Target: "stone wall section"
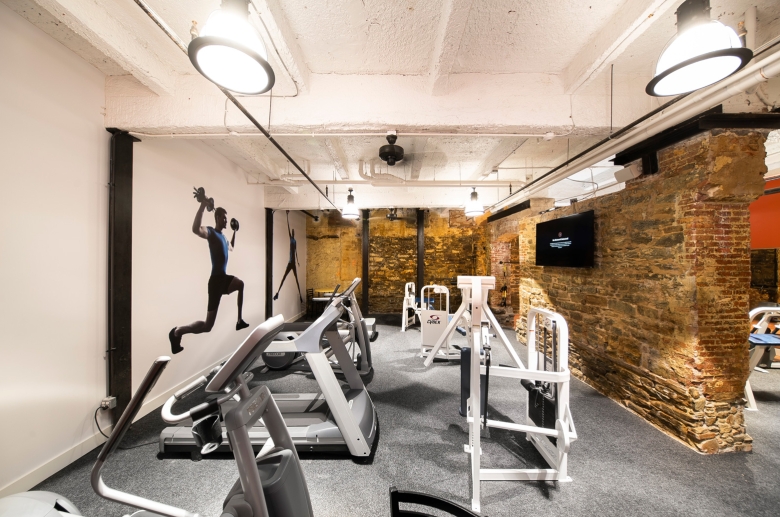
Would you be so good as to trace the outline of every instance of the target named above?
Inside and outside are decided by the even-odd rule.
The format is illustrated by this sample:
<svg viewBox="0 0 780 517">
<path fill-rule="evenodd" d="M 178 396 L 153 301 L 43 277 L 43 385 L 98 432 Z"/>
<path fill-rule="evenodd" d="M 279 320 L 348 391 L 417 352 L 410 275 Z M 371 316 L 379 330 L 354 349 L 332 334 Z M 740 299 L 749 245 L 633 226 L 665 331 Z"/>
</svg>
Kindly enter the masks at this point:
<svg viewBox="0 0 780 517">
<path fill-rule="evenodd" d="M 398 209 L 399 219 L 392 222 L 386 218 L 388 209 L 370 210 L 369 227 L 369 312 L 373 314 L 400 314 L 405 282 L 416 282 L 417 262 L 417 242 L 416 211 L 412 209 Z M 453 284 L 458 275 L 484 275 L 489 269 L 489 257 L 486 227 L 479 221 L 465 217 L 463 210 L 427 210 L 425 216 L 425 284 L 441 284 L 451 289 L 451 311 L 460 305 L 460 290 Z M 362 276 L 362 223 L 343 220 L 338 212 L 332 211 L 317 222 L 307 220 L 307 240 L 309 260 L 307 266 L 307 288 L 324 288 L 338 284 L 347 285 L 357 276 Z"/>
<path fill-rule="evenodd" d="M 514 329 L 520 316 L 520 285 L 522 281 L 519 254 L 519 222 L 524 219 L 537 214 L 550 208 L 554 205 L 554 200 L 547 198 L 532 198 L 528 209 L 486 224 L 486 232 L 489 243 L 490 258 L 488 274 L 496 278 L 496 289 L 490 292 L 488 303 L 502 328 Z M 501 289 L 505 284 L 507 288 L 506 306 L 502 306 L 502 294 Z"/>
<path fill-rule="evenodd" d="M 478 220 L 466 217 L 463 210 L 450 209 L 442 211 L 430 210 L 425 213 L 425 279 L 426 285 L 438 284 L 450 288 L 450 309 L 453 313 L 461 304 L 461 294 L 456 285 L 457 276 L 472 275 L 484 275 L 488 270 L 489 252 L 485 226 Z"/>
<path fill-rule="evenodd" d="M 307 217 L 307 285 L 307 289 L 333 289 L 337 284 L 341 284 L 342 288 L 349 285 L 357 277 L 362 277 L 362 233 L 360 223 L 343 219 L 338 211 L 332 211 L 328 213 L 323 212 L 318 223 Z M 362 298 L 358 295 L 358 301 Z"/>
<path fill-rule="evenodd" d="M 387 220 L 388 210 L 370 210 L 369 228 L 369 311 L 373 314 L 401 313 L 405 283 L 416 282 L 417 248 L 416 212 L 412 209 L 399 210 L 399 219 L 394 221 Z"/>
<path fill-rule="evenodd" d="M 631 180 L 621 192 L 577 203 L 578 211 L 595 210 L 596 255 L 594 268 L 535 267 L 535 224 L 574 213 L 571 207 L 519 220 L 520 317 L 517 323 L 518 339 L 525 339 L 524 315 L 530 306 L 546 306 L 563 314 L 570 326 L 571 350 L 570 365 L 574 374 L 674 437 L 705 453 L 751 450 L 751 439 L 745 432 L 743 389 L 747 374 L 747 318 L 750 274 L 748 205 L 763 192 L 763 133 L 719 131 L 700 135 L 659 152 L 659 173 Z"/>
<path fill-rule="evenodd" d="M 751 276 L 750 309 L 757 307 L 764 302 L 772 302 L 776 303 L 779 301 L 778 290 L 778 279 L 780 279 L 780 261 L 779 250 L 775 249 L 755 249 L 751 251 Z"/>
</svg>

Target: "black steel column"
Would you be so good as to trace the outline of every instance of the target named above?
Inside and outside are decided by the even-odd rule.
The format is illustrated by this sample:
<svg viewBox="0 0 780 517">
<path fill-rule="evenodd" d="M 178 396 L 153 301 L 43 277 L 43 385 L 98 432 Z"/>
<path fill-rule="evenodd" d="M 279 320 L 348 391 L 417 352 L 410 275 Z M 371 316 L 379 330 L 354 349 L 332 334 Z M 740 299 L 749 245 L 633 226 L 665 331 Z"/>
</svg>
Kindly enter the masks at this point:
<svg viewBox="0 0 780 517">
<path fill-rule="evenodd" d="M 108 233 L 108 320 L 107 379 L 108 395 L 116 397 L 117 404 L 112 413 L 112 422 L 116 423 L 132 397 L 131 375 L 132 341 L 131 337 L 132 307 L 132 200 L 133 178 L 133 143 L 140 141 L 126 132 L 111 128 L 109 130 L 113 135 L 110 141 L 110 163 Z"/>
<path fill-rule="evenodd" d="M 273 234 L 274 210 L 266 207 L 265 212 L 266 217 L 265 224 L 265 239 L 266 251 L 265 278 L 265 319 L 273 317 Z"/>
<path fill-rule="evenodd" d="M 367 209 L 363 209 L 362 212 L 362 312 L 368 315 L 369 313 L 369 219 L 370 211 Z"/>
<path fill-rule="evenodd" d="M 417 296 L 421 296 L 421 290 L 424 285 L 424 273 L 425 269 L 424 265 L 425 249 L 424 233 L 425 211 L 422 209 L 417 209 L 416 214 L 417 218 L 417 268 L 416 291 Z"/>
</svg>

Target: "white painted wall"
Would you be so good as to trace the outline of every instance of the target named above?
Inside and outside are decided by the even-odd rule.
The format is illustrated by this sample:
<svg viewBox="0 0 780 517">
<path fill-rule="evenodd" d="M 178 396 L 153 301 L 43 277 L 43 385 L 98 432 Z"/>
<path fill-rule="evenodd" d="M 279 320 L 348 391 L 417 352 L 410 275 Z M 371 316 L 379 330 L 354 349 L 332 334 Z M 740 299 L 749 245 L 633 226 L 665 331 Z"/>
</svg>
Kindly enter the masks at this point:
<svg viewBox="0 0 780 517">
<path fill-rule="evenodd" d="M 0 6 L 0 68 L 0 190 L 3 201 L 4 224 L 0 225 L 0 284 L 3 290 L 0 299 L 0 366 L 0 419 L 0 496 L 27 489 L 101 443 L 94 438 L 93 412 L 105 393 L 107 203 L 109 135 L 103 125 L 104 75 L 2 4 Z"/>
<path fill-rule="evenodd" d="M 104 128 L 105 77 L 98 70 L 0 3 L 0 46 L 14 51 L 0 53 L 0 185 L 6 222 L 0 228 L 0 284 L 4 292 L 0 300 L 0 417 L 6 425 L 0 426 L 0 497 L 28 489 L 104 442 L 94 425 L 93 413 L 106 393 L 107 242 L 109 153 L 109 135 Z M 245 281 L 244 319 L 254 326 L 262 322 L 264 311 L 264 195 L 261 187 L 247 186 L 242 170 L 205 144 L 190 141 L 150 141 L 135 143 L 133 261 L 133 390 L 137 387 L 155 356 L 171 354 L 167 335 L 171 327 L 205 317 L 210 262 L 207 243 L 190 232 L 197 205 L 192 196 L 192 186 L 201 186 L 242 223 L 227 270 Z M 252 328 L 235 332 L 236 294 L 224 298 L 212 333 L 183 338 L 184 351 L 172 360 L 139 415 L 155 410 L 168 395 L 230 353 Z M 207 213 L 203 224 L 213 225 L 213 214 Z M 110 422 L 99 414 L 100 424 L 106 429 Z"/>
<path fill-rule="evenodd" d="M 207 318 L 207 287 L 211 266 L 208 242 L 192 233 L 191 226 L 199 205 L 193 197 L 193 187 L 204 187 L 208 196 L 215 198 L 215 205 L 226 208 L 228 219 L 235 217 L 240 223 L 234 251 L 229 253 L 227 272 L 245 281 L 244 318 L 251 326 L 239 332 L 235 330 L 237 293 L 222 297 L 215 325 L 210 333 L 185 335 L 182 340 L 183 352 L 175 355 L 147 400 L 163 402 L 169 392 L 201 371 L 209 368 L 233 351 L 253 328 L 264 320 L 264 266 L 265 262 L 263 188 L 247 185 L 243 171 L 223 156 L 201 142 L 150 139 L 134 145 L 133 252 L 133 353 L 132 368 L 133 390 L 137 387 L 154 359 L 159 355 L 171 355 L 168 334 L 171 328 Z M 214 212 L 204 212 L 202 225 L 215 226 Z M 228 228 L 223 233 L 230 239 L 233 231 Z"/>
<path fill-rule="evenodd" d="M 296 285 L 294 274 L 290 272 L 280 292 L 278 300 L 273 301 L 273 315 L 282 314 L 286 321 L 293 321 L 305 312 L 307 243 L 306 236 L 306 215 L 297 211 L 289 211 L 289 217 L 290 229 L 294 230 L 299 264 L 296 265 L 300 287 L 300 295 Z M 278 210 L 274 213 L 273 266 L 273 289 L 275 294 L 278 290 L 289 261 L 290 240 L 288 234 L 287 220 L 285 210 Z M 304 303 L 300 302 L 299 296 L 303 297 Z"/>
</svg>

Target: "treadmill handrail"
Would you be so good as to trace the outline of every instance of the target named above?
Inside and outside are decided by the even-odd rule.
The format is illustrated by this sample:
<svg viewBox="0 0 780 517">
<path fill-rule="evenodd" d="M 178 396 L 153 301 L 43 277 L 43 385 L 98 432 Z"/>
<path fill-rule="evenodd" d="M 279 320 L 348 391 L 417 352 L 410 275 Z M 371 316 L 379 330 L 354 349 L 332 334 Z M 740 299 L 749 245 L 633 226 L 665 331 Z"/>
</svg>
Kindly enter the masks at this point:
<svg viewBox="0 0 780 517">
<path fill-rule="evenodd" d="M 347 297 L 352 294 L 360 283 L 361 282 L 361 278 L 360 277 L 356 277 L 352 282 L 348 288 L 342 293 L 341 294 L 342 297 Z"/>
<path fill-rule="evenodd" d="M 91 473 L 91 483 L 95 492 L 103 498 L 169 517 L 201 517 L 196 513 L 192 513 L 185 510 L 108 487 L 102 479 L 101 472 L 104 464 L 119 444 L 125 433 L 142 406 L 144 400 L 155 384 L 170 360 L 170 356 L 160 356 L 153 363 L 110 435 L 100 452 Z"/>
<path fill-rule="evenodd" d="M 308 353 L 321 353 L 320 343 L 325 332 L 337 323 L 344 311 L 344 307 L 342 302 L 342 298 L 336 297 L 333 301 L 315 321 L 294 340 L 280 341 L 273 342 L 264 350 L 267 352 L 294 351 Z"/>
</svg>

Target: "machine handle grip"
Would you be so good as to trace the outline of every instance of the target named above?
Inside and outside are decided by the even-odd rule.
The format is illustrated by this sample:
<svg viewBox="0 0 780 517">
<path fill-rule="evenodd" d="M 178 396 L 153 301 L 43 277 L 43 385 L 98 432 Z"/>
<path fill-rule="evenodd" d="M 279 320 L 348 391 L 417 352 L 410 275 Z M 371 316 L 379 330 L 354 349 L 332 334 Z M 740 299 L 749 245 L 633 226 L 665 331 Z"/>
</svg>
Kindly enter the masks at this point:
<svg viewBox="0 0 780 517">
<path fill-rule="evenodd" d="M 102 479 L 101 472 L 106 461 L 118 445 L 143 404 L 144 400 L 155 384 L 170 360 L 169 356 L 161 356 L 156 359 L 120 418 L 98 456 L 97 460 L 91 472 L 91 484 L 96 493 L 104 498 L 124 504 L 147 510 L 156 514 L 171 517 L 199 517 L 198 514 L 194 514 L 182 509 L 167 505 L 108 487 Z"/>
<path fill-rule="evenodd" d="M 201 376 L 186 386 L 175 393 L 174 397 L 177 401 L 182 399 L 186 397 L 200 387 L 208 382 L 208 380 L 205 376 Z"/>
</svg>

